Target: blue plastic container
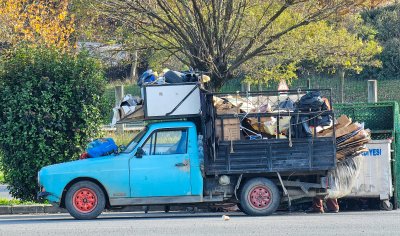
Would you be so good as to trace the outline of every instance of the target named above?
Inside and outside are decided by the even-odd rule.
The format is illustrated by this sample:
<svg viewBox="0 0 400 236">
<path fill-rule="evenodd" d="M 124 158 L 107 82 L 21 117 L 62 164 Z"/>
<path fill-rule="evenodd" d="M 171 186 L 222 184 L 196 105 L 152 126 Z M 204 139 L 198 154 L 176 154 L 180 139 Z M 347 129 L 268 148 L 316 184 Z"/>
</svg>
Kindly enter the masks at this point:
<svg viewBox="0 0 400 236">
<path fill-rule="evenodd" d="M 118 151 L 118 146 L 117 146 L 112 138 L 100 138 L 102 139 L 97 139 L 88 144 L 86 152 L 88 153 L 88 157 L 92 158 L 97 157 L 109 155 Z"/>
</svg>

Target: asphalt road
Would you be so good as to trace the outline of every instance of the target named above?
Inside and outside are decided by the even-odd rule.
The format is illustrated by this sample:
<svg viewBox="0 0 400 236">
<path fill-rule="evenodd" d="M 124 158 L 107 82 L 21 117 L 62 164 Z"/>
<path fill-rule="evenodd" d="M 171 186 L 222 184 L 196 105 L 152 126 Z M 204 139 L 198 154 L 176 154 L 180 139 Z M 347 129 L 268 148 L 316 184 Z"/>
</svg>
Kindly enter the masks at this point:
<svg viewBox="0 0 400 236">
<path fill-rule="evenodd" d="M 23 235 L 158 235 L 211 235 L 215 236 L 222 235 L 300 235 L 400 235 L 400 211 L 378 211 L 346 212 L 334 214 L 279 213 L 268 217 L 251 217 L 245 216 L 240 213 L 229 213 L 230 220 L 224 221 L 222 217 L 223 213 L 151 213 L 147 214 L 131 213 L 103 213 L 99 219 L 87 221 L 74 220 L 68 214 L 42 215 L 16 215 L 0 216 L 0 236 Z"/>
</svg>

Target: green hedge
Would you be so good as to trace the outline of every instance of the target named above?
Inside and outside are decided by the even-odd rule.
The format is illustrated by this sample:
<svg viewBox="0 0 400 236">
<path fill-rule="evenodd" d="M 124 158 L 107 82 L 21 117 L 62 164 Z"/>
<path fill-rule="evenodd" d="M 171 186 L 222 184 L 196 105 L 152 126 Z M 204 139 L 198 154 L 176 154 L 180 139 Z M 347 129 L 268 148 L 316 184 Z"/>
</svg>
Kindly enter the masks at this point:
<svg viewBox="0 0 400 236">
<path fill-rule="evenodd" d="M 100 64 L 85 53 L 73 54 L 59 52 L 55 49 L 20 47 L 5 55 L 1 60 L 0 81 L 0 145 L 4 155 L 1 163 L 5 180 L 11 187 L 11 194 L 15 197 L 24 200 L 34 200 L 38 190 L 37 181 L 37 171 L 44 166 L 76 159 L 87 143 L 90 138 L 97 136 L 101 122 L 100 109 L 104 103 L 102 100 L 105 87 L 105 82 Z"/>
</svg>

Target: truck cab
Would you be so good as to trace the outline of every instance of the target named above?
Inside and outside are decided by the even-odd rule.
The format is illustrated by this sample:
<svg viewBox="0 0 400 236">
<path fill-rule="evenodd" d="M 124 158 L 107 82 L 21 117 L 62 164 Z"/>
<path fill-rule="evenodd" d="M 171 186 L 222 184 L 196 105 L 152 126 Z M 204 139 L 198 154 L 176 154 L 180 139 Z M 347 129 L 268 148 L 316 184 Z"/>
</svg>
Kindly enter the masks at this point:
<svg viewBox="0 0 400 236">
<path fill-rule="evenodd" d="M 195 126 L 192 122 L 179 121 L 177 122 L 169 122 L 157 123 L 150 125 L 144 130 L 143 135 L 136 145 L 134 140 L 129 144 L 126 150 L 122 152 L 122 155 L 128 155 L 133 158 L 129 158 L 130 174 L 130 197 L 133 204 L 140 198 L 153 197 L 152 201 L 161 203 L 165 203 L 164 197 L 178 197 L 180 202 L 192 202 L 196 198 L 201 199 L 203 186 L 202 176 L 200 168 L 201 162 L 199 158 L 199 152 L 197 144 L 197 131 Z M 118 204 L 118 198 L 111 202 Z"/>
</svg>

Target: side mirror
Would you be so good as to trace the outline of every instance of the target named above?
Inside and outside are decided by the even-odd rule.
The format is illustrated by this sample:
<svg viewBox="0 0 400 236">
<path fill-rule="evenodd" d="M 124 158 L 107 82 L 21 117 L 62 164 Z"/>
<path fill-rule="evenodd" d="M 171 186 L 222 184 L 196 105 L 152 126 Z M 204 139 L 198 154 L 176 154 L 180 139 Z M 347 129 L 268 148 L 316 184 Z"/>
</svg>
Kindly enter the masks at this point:
<svg viewBox="0 0 400 236">
<path fill-rule="evenodd" d="M 140 147 L 138 147 L 136 152 L 135 155 L 136 158 L 142 158 L 145 154 L 144 150 Z"/>
<path fill-rule="evenodd" d="M 118 148 L 118 152 L 123 152 L 127 147 L 124 145 L 119 145 Z"/>
</svg>

